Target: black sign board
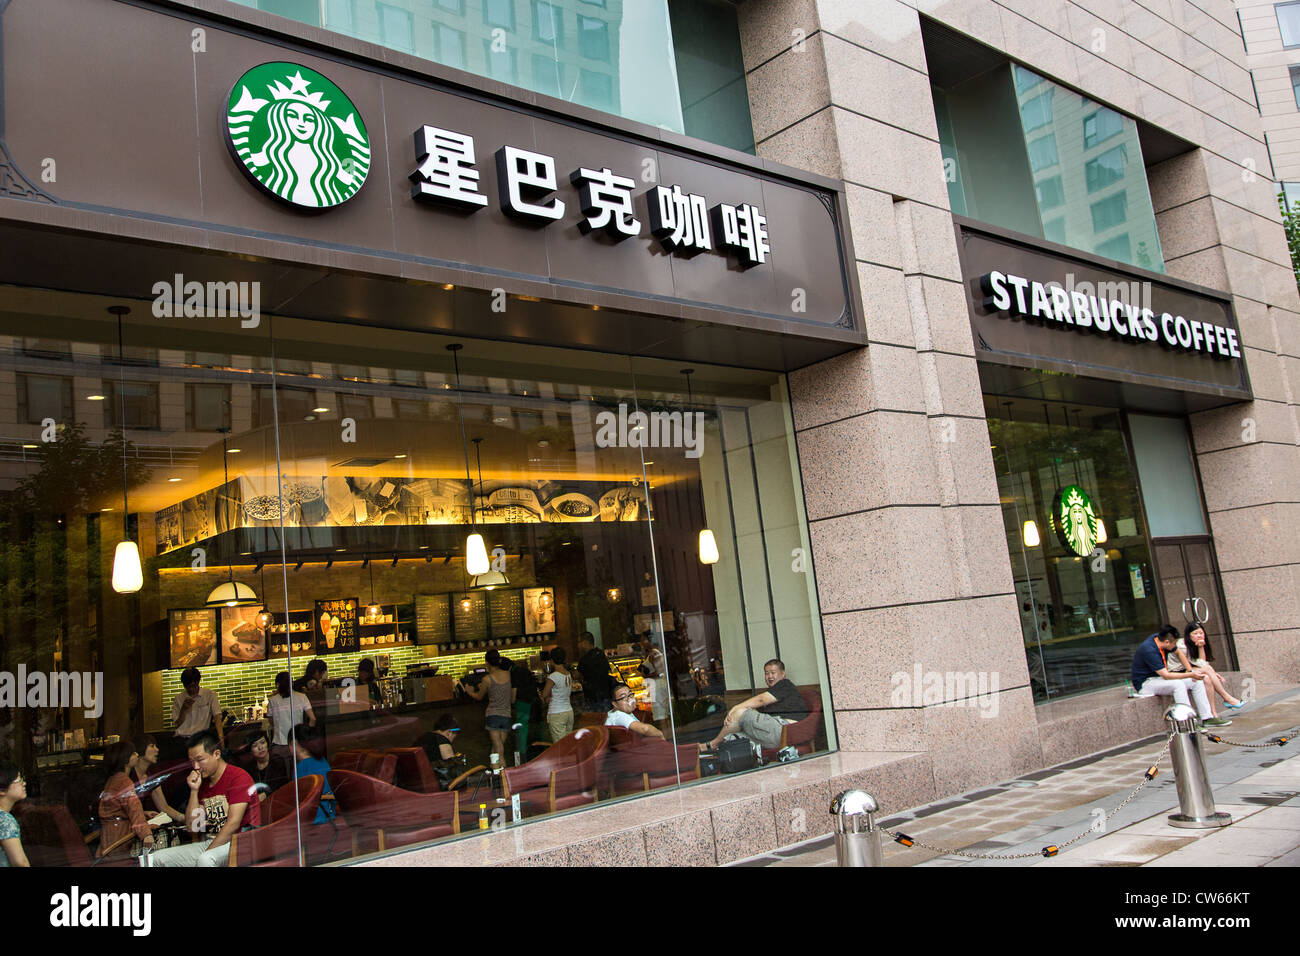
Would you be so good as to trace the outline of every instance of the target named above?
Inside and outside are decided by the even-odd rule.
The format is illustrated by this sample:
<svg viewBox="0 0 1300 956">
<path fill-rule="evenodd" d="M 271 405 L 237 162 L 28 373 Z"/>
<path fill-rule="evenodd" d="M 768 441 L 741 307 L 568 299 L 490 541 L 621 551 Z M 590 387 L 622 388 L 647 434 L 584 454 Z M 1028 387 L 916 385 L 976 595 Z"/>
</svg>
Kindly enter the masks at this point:
<svg viewBox="0 0 1300 956">
<path fill-rule="evenodd" d="M 351 598 L 316 601 L 313 613 L 317 654 L 337 654 L 359 650 L 358 609 L 358 598 Z"/>
</svg>

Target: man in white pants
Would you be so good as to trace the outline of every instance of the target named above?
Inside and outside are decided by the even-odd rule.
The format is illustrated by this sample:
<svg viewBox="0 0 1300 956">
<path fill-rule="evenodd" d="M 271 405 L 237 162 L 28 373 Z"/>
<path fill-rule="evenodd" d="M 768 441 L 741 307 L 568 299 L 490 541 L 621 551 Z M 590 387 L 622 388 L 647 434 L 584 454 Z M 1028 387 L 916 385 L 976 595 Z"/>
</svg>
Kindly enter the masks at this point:
<svg viewBox="0 0 1300 956">
<path fill-rule="evenodd" d="M 1204 675 L 1195 668 L 1188 672 L 1170 672 L 1166 665 L 1166 655 L 1174 650 L 1179 637 L 1178 631 L 1167 624 L 1157 633 L 1144 640 L 1135 653 L 1131 674 L 1132 683 L 1139 696 L 1172 696 L 1178 704 L 1194 707 L 1202 722 L 1209 726 L 1227 726 L 1231 721 L 1213 716 L 1204 683 Z"/>
</svg>

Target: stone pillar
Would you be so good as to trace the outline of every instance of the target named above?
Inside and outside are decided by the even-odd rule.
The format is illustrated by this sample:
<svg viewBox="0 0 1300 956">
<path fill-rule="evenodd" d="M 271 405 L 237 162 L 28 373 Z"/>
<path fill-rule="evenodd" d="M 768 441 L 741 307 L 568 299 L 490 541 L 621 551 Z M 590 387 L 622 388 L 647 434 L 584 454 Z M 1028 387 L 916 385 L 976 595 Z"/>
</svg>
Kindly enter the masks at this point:
<svg viewBox="0 0 1300 956">
<path fill-rule="evenodd" d="M 750 0 L 738 9 L 758 155 L 844 180 L 870 347 L 792 373 L 790 386 L 840 747 L 852 751 L 929 751 L 938 792 L 952 792 L 1024 772 L 1042 761 L 967 309 L 964 299 L 917 11 L 897 1 Z"/>
</svg>

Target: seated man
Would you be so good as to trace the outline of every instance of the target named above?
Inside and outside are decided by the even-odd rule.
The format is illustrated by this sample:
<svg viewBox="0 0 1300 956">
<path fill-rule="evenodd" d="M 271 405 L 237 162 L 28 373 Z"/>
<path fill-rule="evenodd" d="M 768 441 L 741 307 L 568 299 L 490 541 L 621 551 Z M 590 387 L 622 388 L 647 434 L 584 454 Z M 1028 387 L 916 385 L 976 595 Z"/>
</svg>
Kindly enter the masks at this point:
<svg viewBox="0 0 1300 956">
<path fill-rule="evenodd" d="M 701 751 L 714 750 L 726 736 L 738 732 L 767 749 L 780 748 L 784 725 L 797 722 L 808 715 L 807 704 L 794 684 L 786 678 L 784 663 L 778 659 L 772 659 L 764 664 L 764 675 L 768 690 L 737 704 L 730 709 L 718 734 L 706 744 L 700 744 Z"/>
<path fill-rule="evenodd" d="M 614 686 L 612 699 L 613 709 L 608 712 L 605 725 L 623 727 L 638 735 L 649 738 L 663 740 L 664 734 L 654 725 L 637 720 L 633 715 L 636 705 L 635 693 L 625 684 L 617 682 Z"/>
<path fill-rule="evenodd" d="M 216 733 L 203 729 L 188 739 L 188 755 L 193 767 L 187 781 L 190 790 L 186 813 L 189 829 L 199 837 L 195 842 L 158 851 L 151 855 L 151 865 L 166 867 L 199 866 L 226 866 L 229 857 L 231 837 L 242 828 L 260 826 L 260 802 L 255 796 L 255 784 L 247 772 L 226 762 Z"/>
<path fill-rule="evenodd" d="M 1177 704 L 1194 707 L 1203 724 L 1213 726 L 1226 726 L 1232 721 L 1213 717 L 1204 683 L 1205 675 L 1195 668 L 1188 672 L 1176 673 L 1167 669 L 1167 654 L 1175 649 L 1180 634 L 1173 626 L 1165 625 L 1159 632 L 1150 636 L 1139 645 L 1135 653 L 1131 673 L 1132 684 L 1139 696 L 1172 696 Z"/>
</svg>

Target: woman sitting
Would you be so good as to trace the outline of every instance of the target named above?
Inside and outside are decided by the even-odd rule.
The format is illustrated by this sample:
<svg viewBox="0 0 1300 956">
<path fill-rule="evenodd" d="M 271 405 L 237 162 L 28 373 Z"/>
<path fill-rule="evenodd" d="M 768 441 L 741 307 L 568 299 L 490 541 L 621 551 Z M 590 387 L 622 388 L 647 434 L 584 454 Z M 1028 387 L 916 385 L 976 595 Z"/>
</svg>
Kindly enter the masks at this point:
<svg viewBox="0 0 1300 956">
<path fill-rule="evenodd" d="M 16 765 L 8 761 L 0 761 L 0 867 L 29 867 L 30 863 L 22 846 L 20 827 L 12 812 L 15 805 L 27 797 L 25 780 Z"/>
<path fill-rule="evenodd" d="M 1212 654 L 1209 648 L 1204 627 L 1197 622 L 1186 626 L 1183 638 L 1178 641 L 1175 650 L 1178 662 L 1170 660 L 1168 669 L 1172 671 L 1189 671 L 1193 668 L 1199 669 L 1205 676 L 1205 683 L 1212 708 L 1215 694 L 1222 698 L 1229 709 L 1238 710 L 1244 706 L 1244 702 L 1228 693 L 1223 679 L 1209 663 Z"/>
<path fill-rule="evenodd" d="M 131 741 L 121 741 L 109 746 L 104 756 L 104 766 L 108 776 L 99 799 L 98 812 L 101 828 L 98 857 L 125 857 L 131 854 L 131 841 L 126 838 L 133 832 L 145 848 L 153 849 L 154 837 L 129 772 L 139 757 Z"/>
<path fill-rule="evenodd" d="M 132 745 L 136 757 L 128 771 L 136 790 L 137 795 L 142 797 L 147 794 L 154 811 L 168 814 L 173 822 L 181 823 L 185 822 L 184 814 L 172 807 L 166 799 L 163 784 L 170 774 L 165 774 L 157 780 L 150 780 L 150 776 L 159 759 L 159 748 L 153 735 L 144 734 L 133 738 Z M 183 764 L 184 776 L 189 772 L 190 768 L 188 764 Z"/>
</svg>

